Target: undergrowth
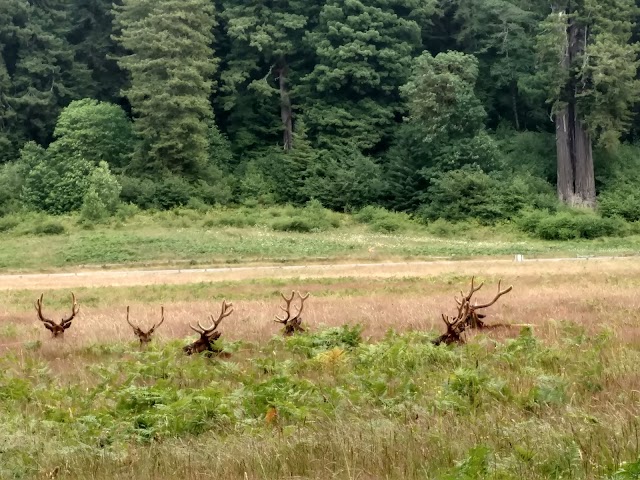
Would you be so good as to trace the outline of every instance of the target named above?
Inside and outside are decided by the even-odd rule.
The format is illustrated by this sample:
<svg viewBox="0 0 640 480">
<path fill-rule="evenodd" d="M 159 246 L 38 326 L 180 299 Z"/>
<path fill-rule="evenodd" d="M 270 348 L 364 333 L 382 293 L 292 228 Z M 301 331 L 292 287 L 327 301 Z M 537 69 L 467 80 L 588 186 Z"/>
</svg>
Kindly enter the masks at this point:
<svg viewBox="0 0 640 480">
<path fill-rule="evenodd" d="M 126 478 L 126 472 L 136 472 L 133 478 L 170 478 L 177 470 L 184 479 L 200 475 L 206 478 L 325 478 L 331 470 L 334 478 L 498 478 L 502 479 L 585 478 L 637 479 L 638 464 L 637 419 L 633 412 L 638 399 L 618 382 L 618 376 L 634 371 L 640 355 L 636 349 L 618 345 L 607 331 L 589 336 L 577 325 L 562 326 L 559 341 L 549 344 L 540 341 L 528 327 L 514 338 L 499 343 L 481 335 L 461 347 L 432 346 L 433 335 L 419 332 L 398 334 L 391 331 L 379 343 L 370 343 L 361 337 L 362 328 L 345 326 L 289 338 L 275 337 L 267 343 L 226 345 L 233 355 L 226 360 L 182 356 L 179 341 L 140 350 L 132 344 L 99 344 L 74 352 L 75 357 L 47 360 L 39 356 L 37 345 L 31 353 L 0 356 L 0 409 L 4 423 L 0 435 L 0 478 L 35 478 L 57 469 L 60 478 Z M 72 361 L 75 369 L 61 371 L 55 364 Z"/>
</svg>

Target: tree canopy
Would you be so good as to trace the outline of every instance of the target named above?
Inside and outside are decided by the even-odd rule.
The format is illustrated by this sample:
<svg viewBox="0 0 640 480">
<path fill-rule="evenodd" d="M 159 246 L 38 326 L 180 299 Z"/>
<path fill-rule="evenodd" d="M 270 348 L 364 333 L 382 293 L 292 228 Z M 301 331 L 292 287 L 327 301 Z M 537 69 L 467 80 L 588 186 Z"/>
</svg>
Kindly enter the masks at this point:
<svg viewBox="0 0 640 480">
<path fill-rule="evenodd" d="M 146 207 L 168 208 L 185 203 L 305 203 L 315 198 L 331 209 L 349 209 L 376 204 L 433 219 L 438 213 L 458 218 L 479 194 L 495 198 L 492 188 L 530 195 L 530 201 L 517 203 L 523 208 L 553 205 L 539 200 L 554 187 L 561 202 L 593 208 L 602 192 L 607 203 L 625 196 L 606 193 L 609 188 L 631 191 L 639 177 L 630 167 L 624 180 L 611 181 L 609 167 L 622 143 L 634 143 L 640 131 L 637 106 L 640 97 L 638 8 L 633 0 L 454 0 L 446 3 L 433 0 L 116 0 L 5 0 L 0 11 L 0 165 L 1 185 L 15 184 L 0 197 L 0 202 L 56 212 L 82 209 L 94 218 L 114 209 L 86 179 L 115 178 L 120 199 Z M 478 218 L 510 218 L 509 208 L 487 209 Z M 459 183 L 458 200 L 445 193 Z M 71 191 L 71 184 L 78 188 L 68 199 L 53 198 Z M 619 205 L 606 211 L 629 211 Z M 89 206 L 81 207 L 88 192 Z"/>
</svg>

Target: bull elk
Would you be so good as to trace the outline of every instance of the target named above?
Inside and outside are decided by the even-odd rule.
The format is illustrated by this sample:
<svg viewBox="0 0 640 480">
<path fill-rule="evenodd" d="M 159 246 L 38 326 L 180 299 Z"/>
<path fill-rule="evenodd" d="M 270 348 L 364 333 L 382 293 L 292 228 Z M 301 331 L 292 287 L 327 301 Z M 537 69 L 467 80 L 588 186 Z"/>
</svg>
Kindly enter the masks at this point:
<svg viewBox="0 0 640 480">
<path fill-rule="evenodd" d="M 222 320 L 233 313 L 233 304 L 223 300 L 220 314 L 217 320 L 214 320 L 213 315 L 208 316 L 212 322 L 212 326 L 204 328 L 198 321 L 198 328 L 190 324 L 189 327 L 201 336 L 198 339 L 192 343 L 184 347 L 183 350 L 187 355 L 208 351 L 209 355 L 222 353 L 222 350 L 214 345 L 212 344 L 221 337 L 221 332 L 217 331 L 216 330 Z"/>
<path fill-rule="evenodd" d="M 433 345 L 460 343 L 464 343 L 462 336 L 465 331 L 469 328 L 474 329 L 482 329 L 498 327 L 502 325 L 487 325 L 483 320 L 487 315 L 478 312 L 493 305 L 504 295 L 510 292 L 513 287 L 511 286 L 505 289 L 501 289 L 501 279 L 498 283 L 498 290 L 496 295 L 490 302 L 478 305 L 477 300 L 473 305 L 471 302 L 473 295 L 483 287 L 484 283 L 474 287 L 475 278 L 472 277 L 470 289 L 466 295 L 461 291 L 461 298 L 454 297 L 458 307 L 458 311 L 456 316 L 452 318 L 442 313 L 442 319 L 446 326 L 447 331 L 433 341 Z"/>
<path fill-rule="evenodd" d="M 285 312 L 286 316 L 280 317 L 276 315 L 275 318 L 275 322 L 283 324 L 283 336 L 291 336 L 297 333 L 306 332 L 305 328 L 301 326 L 302 320 L 302 316 L 301 316 L 304 306 L 305 300 L 309 297 L 310 293 L 303 296 L 298 292 L 292 291 L 290 298 L 287 298 L 283 293 L 281 295 L 287 305 L 279 307 Z M 297 294 L 300 299 L 300 304 L 295 315 L 292 316 L 291 311 L 291 304 L 294 299 Z"/>
<path fill-rule="evenodd" d="M 137 325 L 132 324 L 129 316 L 131 307 L 127 306 L 126 311 L 126 317 L 127 323 L 132 327 L 134 334 L 138 337 L 141 347 L 151 342 L 152 336 L 155 331 L 164 321 L 164 308 L 165 307 L 161 306 L 161 318 L 159 323 L 155 324 L 148 330 L 146 332 Z"/>
<path fill-rule="evenodd" d="M 42 311 L 43 305 L 43 294 L 35 301 L 35 307 L 39 320 L 43 323 L 45 328 L 49 330 L 52 334 L 53 338 L 63 337 L 65 330 L 71 327 L 72 321 L 79 312 L 79 307 L 75 296 L 72 292 L 72 310 L 70 315 L 61 319 L 60 324 L 54 321 L 45 317 L 44 316 Z"/>
</svg>

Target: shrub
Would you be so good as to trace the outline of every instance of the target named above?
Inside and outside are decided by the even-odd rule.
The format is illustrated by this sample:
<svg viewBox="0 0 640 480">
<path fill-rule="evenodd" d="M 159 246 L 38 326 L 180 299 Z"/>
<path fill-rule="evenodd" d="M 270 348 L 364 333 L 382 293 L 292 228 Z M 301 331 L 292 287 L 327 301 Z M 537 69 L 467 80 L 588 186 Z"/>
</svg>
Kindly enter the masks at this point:
<svg viewBox="0 0 640 480">
<path fill-rule="evenodd" d="M 361 344 L 363 327 L 360 325 L 351 326 L 347 325 L 329 328 L 318 332 L 289 337 L 286 341 L 287 347 L 310 358 L 316 356 L 318 353 L 336 348 L 347 350 L 351 350 Z"/>
<path fill-rule="evenodd" d="M 109 166 L 106 162 L 101 161 L 91 174 L 89 178 L 89 190 L 93 190 L 109 215 L 115 213 L 120 201 L 120 195 L 122 188 L 115 176 L 110 171 Z"/>
<path fill-rule="evenodd" d="M 313 226 L 305 219 L 297 217 L 299 218 L 281 219 L 274 221 L 271 225 L 271 229 L 278 231 L 291 232 L 308 233 L 314 230 Z"/>
<path fill-rule="evenodd" d="M 83 223 L 97 223 L 106 220 L 109 216 L 109 212 L 94 187 L 91 187 L 85 195 L 80 214 L 80 218 Z"/>
<path fill-rule="evenodd" d="M 375 220 L 370 226 L 370 229 L 375 232 L 386 233 L 393 233 L 403 231 L 407 226 L 398 218 L 391 216 Z"/>
<path fill-rule="evenodd" d="M 360 223 L 368 224 L 372 231 L 384 233 L 392 233 L 406 230 L 410 225 L 411 219 L 407 214 L 403 213 L 390 212 L 383 208 L 372 206 L 366 206 L 354 215 L 354 219 Z"/>
<path fill-rule="evenodd" d="M 613 188 L 602 193 L 598 199 L 599 211 L 605 217 L 612 217 L 617 216 L 623 218 L 628 221 L 633 222 L 640 220 L 640 196 L 637 185 L 626 183 L 620 183 Z"/>
<path fill-rule="evenodd" d="M 376 201 L 382 191 L 383 186 L 381 168 L 373 159 L 364 155 L 356 145 L 347 143 L 334 145 L 330 150 L 319 150 L 315 161 L 307 170 L 303 190 L 311 197 L 320 200 L 322 204 L 334 210 L 344 210 L 348 208 L 359 208 Z"/>
<path fill-rule="evenodd" d="M 43 223 L 35 227 L 33 231 L 36 235 L 58 235 L 63 234 L 67 231 L 64 225 L 58 222 L 52 221 L 48 221 L 50 222 Z"/>
<path fill-rule="evenodd" d="M 14 218 L 0 218 L 0 233 L 5 232 L 11 231 L 12 230 L 21 223 Z"/>
<path fill-rule="evenodd" d="M 28 206 L 36 210 L 43 211 L 54 214 L 61 214 L 77 210 L 81 207 L 89 182 L 89 177 L 94 167 L 90 162 L 82 158 L 73 156 L 69 157 L 62 155 L 52 144 L 47 151 L 41 150 L 37 161 L 34 165 L 34 148 L 25 146 L 19 163 L 24 162 L 24 166 L 29 168 L 25 173 L 24 185 L 21 194 L 22 201 Z"/>
<path fill-rule="evenodd" d="M 593 213 L 573 210 L 567 210 L 553 214 L 539 211 L 529 211 L 524 213 L 522 217 L 518 219 L 516 223 L 521 230 L 545 240 L 551 240 L 590 239 L 608 236 L 616 236 L 629 234 L 629 226 L 621 218 L 602 218 Z"/>
<path fill-rule="evenodd" d="M 503 200 L 501 193 L 503 186 L 496 180 L 489 176 L 476 166 L 466 166 L 458 170 L 451 171 L 441 174 L 434 178 L 427 192 L 429 203 L 419 209 L 419 215 L 428 220 L 435 220 L 439 218 L 452 221 L 460 221 L 469 218 L 476 218 L 484 223 L 492 223 L 507 216 L 504 210 Z"/>
<path fill-rule="evenodd" d="M 155 205 L 162 209 L 169 210 L 175 207 L 187 205 L 191 197 L 192 187 L 185 179 L 177 176 L 168 176 L 157 187 L 155 193 Z"/>
<path fill-rule="evenodd" d="M 272 229 L 279 231 L 301 232 L 301 233 L 325 231 L 331 228 L 336 228 L 340 226 L 340 220 L 339 215 L 324 208 L 320 202 L 314 199 L 309 201 L 303 209 L 296 211 L 290 218 L 284 217 L 276 218 L 271 225 Z"/>
<path fill-rule="evenodd" d="M 157 185 L 151 179 L 145 178 L 139 178 L 124 176 L 119 176 L 119 182 L 122 188 L 120 195 L 121 201 L 137 205 L 141 208 L 150 208 L 154 207 Z"/>
<path fill-rule="evenodd" d="M 129 203 L 121 203 L 118 207 L 116 211 L 115 215 L 118 220 L 123 221 L 133 217 L 141 211 L 137 205 Z"/>
<path fill-rule="evenodd" d="M 207 220 L 204 222 L 204 226 L 208 228 L 216 226 L 225 226 L 241 228 L 255 226 L 258 222 L 255 214 L 254 214 L 249 210 L 244 208 L 236 211 L 221 212 L 216 218 Z"/>
</svg>

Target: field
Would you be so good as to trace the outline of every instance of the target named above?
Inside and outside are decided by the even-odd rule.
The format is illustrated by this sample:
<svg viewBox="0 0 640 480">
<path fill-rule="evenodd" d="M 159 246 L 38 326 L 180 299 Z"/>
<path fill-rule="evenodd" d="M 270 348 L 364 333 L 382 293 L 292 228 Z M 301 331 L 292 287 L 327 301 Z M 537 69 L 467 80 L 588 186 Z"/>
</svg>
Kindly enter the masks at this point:
<svg viewBox="0 0 640 480">
<path fill-rule="evenodd" d="M 501 479 L 592 478 L 638 479 L 640 447 L 638 411 L 640 376 L 637 367 L 640 357 L 640 259 L 512 262 L 491 260 L 354 266 L 222 270 L 194 273 L 104 271 L 63 276 L 0 276 L 0 412 L 4 423 L 0 435 L 0 478 L 135 479 L 262 479 L 497 478 Z M 491 299 L 499 279 L 515 288 L 490 309 L 489 322 L 513 325 L 479 334 L 469 333 L 466 345 L 434 347 L 431 342 L 443 328 L 440 313 L 455 313 L 453 295 L 467 286 L 472 274 L 486 282 L 477 299 Z M 222 298 L 235 302 L 235 312 L 219 325 L 226 358 L 186 357 L 180 349 L 197 337 L 187 325 L 217 312 Z M 273 319 L 280 303 L 279 293 L 294 289 L 312 292 L 303 314 L 309 333 L 285 339 Z M 36 319 L 31 302 L 44 290 L 44 310 L 60 316 L 70 308 L 69 290 L 78 296 L 82 310 L 63 340 L 53 340 Z M 125 320 L 125 306 L 130 304 L 132 320 L 146 327 L 159 320 L 159 307 L 164 304 L 166 319 L 149 347 L 141 350 Z"/>
<path fill-rule="evenodd" d="M 382 218 L 365 223 L 354 215 L 343 215 L 323 209 L 274 207 L 265 209 L 208 210 L 203 212 L 185 209 L 152 213 L 138 213 L 99 225 L 82 225 L 77 216 L 51 217 L 35 214 L 0 219 L 0 272 L 76 271 L 80 268 L 94 269 L 151 268 L 184 268 L 237 265 L 339 263 L 472 258 L 483 256 L 510 258 L 515 254 L 524 254 L 528 258 L 630 255 L 640 251 L 640 234 L 622 237 L 605 237 L 594 240 L 546 241 L 532 239 L 510 226 L 486 227 L 471 223 L 449 224 L 445 222 L 435 222 L 427 227 L 411 220 L 405 215 L 386 212 Z M 311 228 L 313 232 L 284 231 L 280 228 Z"/>
</svg>

